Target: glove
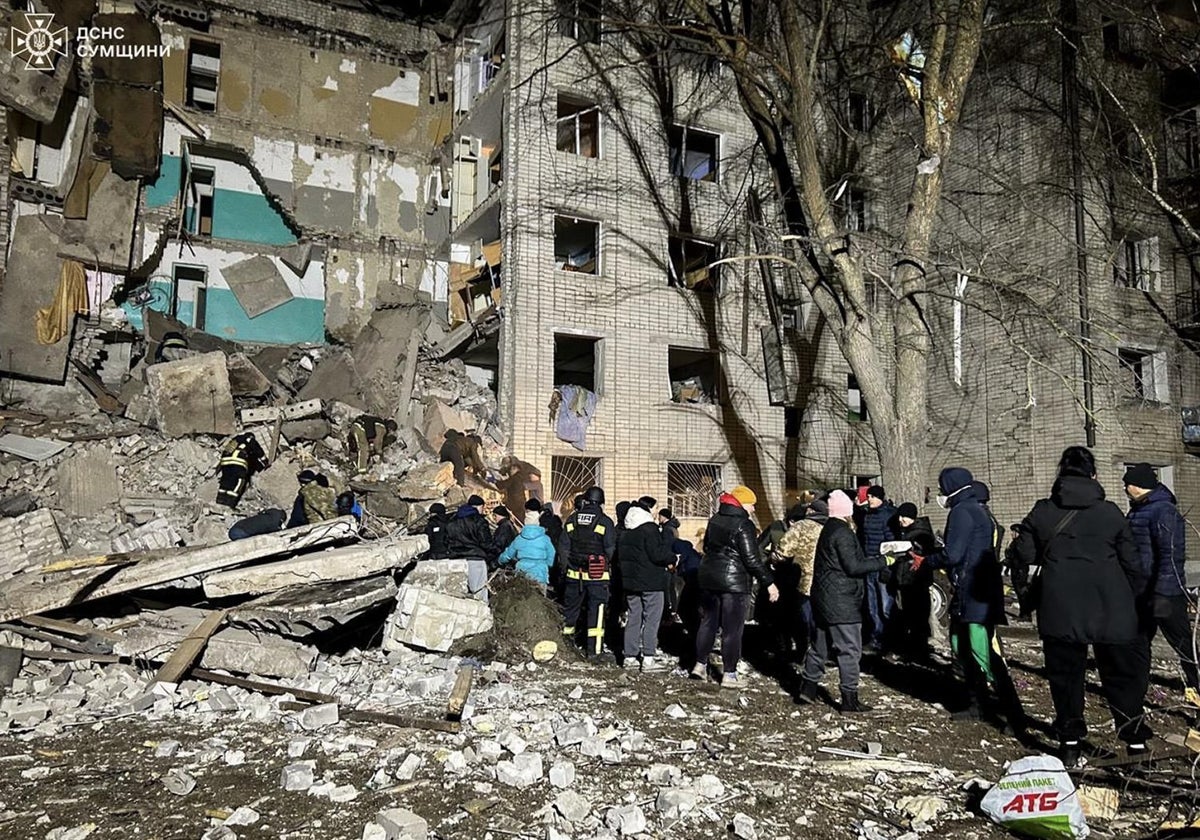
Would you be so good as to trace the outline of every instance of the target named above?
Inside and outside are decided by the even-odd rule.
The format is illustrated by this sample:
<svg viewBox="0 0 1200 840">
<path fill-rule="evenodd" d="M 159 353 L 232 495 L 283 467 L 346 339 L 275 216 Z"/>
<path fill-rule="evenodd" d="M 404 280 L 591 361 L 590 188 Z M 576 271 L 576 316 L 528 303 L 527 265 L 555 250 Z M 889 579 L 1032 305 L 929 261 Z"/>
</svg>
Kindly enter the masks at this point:
<svg viewBox="0 0 1200 840">
<path fill-rule="evenodd" d="M 913 544 L 909 541 L 904 541 L 899 540 L 895 541 L 887 541 L 880 544 L 880 553 L 885 555 L 892 554 L 902 554 L 909 551 L 913 548 Z"/>
<path fill-rule="evenodd" d="M 925 556 L 910 552 L 910 556 L 912 559 L 911 569 L 914 573 L 919 570 L 925 561 Z"/>
<path fill-rule="evenodd" d="M 885 562 L 886 566 L 890 567 L 896 563 L 897 559 L 896 555 L 890 554 L 882 555 Z"/>
</svg>

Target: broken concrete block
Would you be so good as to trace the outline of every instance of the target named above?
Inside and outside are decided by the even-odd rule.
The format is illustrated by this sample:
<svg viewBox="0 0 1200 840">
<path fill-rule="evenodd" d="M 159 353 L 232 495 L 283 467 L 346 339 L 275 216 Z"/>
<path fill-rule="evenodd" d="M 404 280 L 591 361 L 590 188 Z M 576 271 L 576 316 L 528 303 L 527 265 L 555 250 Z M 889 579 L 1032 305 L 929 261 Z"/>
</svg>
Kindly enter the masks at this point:
<svg viewBox="0 0 1200 840">
<path fill-rule="evenodd" d="M 426 820 L 413 812 L 403 808 L 393 808 L 380 811 L 376 819 L 377 824 L 384 828 L 386 840 L 428 840 L 428 825 Z"/>
<path fill-rule="evenodd" d="M 639 834 L 646 831 L 647 825 L 644 813 L 638 805 L 628 805 L 609 809 L 605 815 L 605 824 L 612 830 L 624 836 Z"/>
<path fill-rule="evenodd" d="M 226 361 L 231 393 L 236 396 L 262 396 L 270 389 L 271 383 L 267 378 L 244 353 L 235 353 L 228 356 Z"/>
<path fill-rule="evenodd" d="M 734 835 L 741 840 L 758 840 L 758 836 L 754 819 L 745 814 L 740 812 L 733 817 L 732 826 Z"/>
<path fill-rule="evenodd" d="M 408 781 L 413 779 L 416 773 L 424 763 L 421 757 L 415 753 L 409 753 L 395 771 L 396 780 L 400 781 Z"/>
<path fill-rule="evenodd" d="M 671 820 L 678 819 L 696 808 L 699 800 L 695 792 L 684 788 L 667 788 L 660 791 L 655 803 L 656 810 L 660 812 L 665 819 Z"/>
<path fill-rule="evenodd" d="M 121 492 L 121 487 L 113 461 L 108 453 L 98 447 L 85 452 L 79 452 L 64 460 L 59 466 L 57 474 L 58 504 L 66 514 L 78 518 L 94 516 L 117 502 Z"/>
<path fill-rule="evenodd" d="M 452 463 L 442 463 L 422 465 L 408 472 L 397 486 L 395 492 L 401 499 L 411 501 L 426 501 L 443 498 L 450 489 L 456 486 Z"/>
<path fill-rule="evenodd" d="M 291 300 L 293 295 L 276 264 L 269 256 L 257 255 L 223 268 L 222 275 L 245 312 L 252 319 Z"/>
<path fill-rule="evenodd" d="M 549 781 L 554 787 L 561 788 L 567 788 L 574 784 L 575 778 L 575 767 L 573 763 L 564 761 L 559 761 L 552 765 L 549 772 Z"/>
<path fill-rule="evenodd" d="M 320 729 L 338 723 L 339 719 L 337 703 L 326 703 L 308 707 L 302 710 L 297 716 L 297 721 L 302 728 L 309 731 Z"/>
<path fill-rule="evenodd" d="M 543 776 L 543 763 L 541 755 L 536 753 L 523 753 L 514 757 L 512 761 L 502 761 L 497 763 L 496 767 L 497 781 L 510 786 L 522 788 L 530 786 L 540 781 Z"/>
<path fill-rule="evenodd" d="M 429 589 L 458 597 L 469 597 L 473 596 L 485 601 L 488 572 L 486 562 L 461 559 L 423 561 L 410 569 L 401 582 L 408 585 Z"/>
<path fill-rule="evenodd" d="M 207 597 L 213 598 L 273 592 L 295 585 L 310 585 L 317 582 L 354 580 L 401 568 L 428 549 L 428 539 L 423 535 L 399 537 L 386 543 L 376 542 L 366 546 L 355 546 L 306 555 L 283 561 L 211 574 L 204 579 L 204 590 Z"/>
<path fill-rule="evenodd" d="M 282 424 L 281 433 L 288 442 L 302 441 L 320 441 L 330 435 L 331 429 L 329 422 L 323 418 L 315 418 L 289 421 Z"/>
<path fill-rule="evenodd" d="M 44 508 L 16 517 L 0 519 L 0 579 L 34 567 L 40 566 L 64 553 L 65 546 L 52 513 Z"/>
<path fill-rule="evenodd" d="M 227 622 L 257 630 L 262 630 L 300 639 L 347 624 L 375 606 L 394 599 L 398 589 L 391 575 L 386 574 L 349 582 L 337 581 L 309 586 L 293 587 L 265 595 L 240 605 L 227 615 Z"/>
<path fill-rule="evenodd" d="M 385 650 L 392 651 L 406 645 L 441 652 L 448 651 L 457 639 L 489 631 L 493 625 L 493 618 L 488 606 L 473 598 L 454 597 L 429 589 L 405 584 L 400 587 L 397 597 L 398 607 L 388 618 L 382 644 Z"/>
<path fill-rule="evenodd" d="M 181 437 L 193 434 L 231 435 L 236 431 L 232 397 L 224 353 L 217 351 L 179 360 L 151 365 L 146 372 L 149 394 L 155 405 L 158 428 L 167 437 Z"/>
<path fill-rule="evenodd" d="M 307 791 L 313 786 L 315 762 L 308 761 L 288 765 L 283 768 L 281 776 L 281 788 L 289 791 Z"/>
<path fill-rule="evenodd" d="M 431 400 L 426 403 L 424 414 L 424 422 L 423 426 L 426 442 L 434 453 L 439 451 L 445 439 L 445 432 L 449 429 L 454 429 L 461 432 L 470 432 L 476 430 L 477 422 L 475 417 L 469 413 L 457 411 L 439 400 Z"/>
<path fill-rule="evenodd" d="M 588 800 L 574 790 L 565 790 L 554 799 L 554 807 L 564 819 L 573 824 L 583 821 L 592 812 L 592 805 Z"/>
</svg>

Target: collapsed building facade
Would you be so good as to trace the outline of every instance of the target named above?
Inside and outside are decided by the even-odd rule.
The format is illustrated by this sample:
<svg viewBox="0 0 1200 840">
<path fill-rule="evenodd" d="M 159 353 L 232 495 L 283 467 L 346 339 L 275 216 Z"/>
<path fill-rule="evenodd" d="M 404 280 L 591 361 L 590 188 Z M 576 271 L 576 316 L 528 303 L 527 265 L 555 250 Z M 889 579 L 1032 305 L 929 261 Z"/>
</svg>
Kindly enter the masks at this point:
<svg viewBox="0 0 1200 840">
<path fill-rule="evenodd" d="M 0 294 L 6 375 L 54 383 L 91 370 L 115 390 L 128 369 L 130 335 L 161 337 L 164 322 L 251 346 L 373 342 L 375 360 L 352 371 L 334 357 L 318 375 L 324 383 L 353 381 L 351 406 L 411 416 L 398 361 L 422 346 L 429 359 L 460 358 L 470 379 L 497 394 L 497 411 L 485 421 L 439 416 L 434 428 L 467 423 L 541 469 L 548 495 L 560 503 L 597 481 L 616 499 L 650 493 L 688 519 L 708 516 L 719 488 L 742 482 L 755 486 L 772 508 L 795 489 L 877 479 L 868 406 L 800 282 L 752 256 L 781 250 L 770 236 L 773 188 L 728 78 L 702 56 L 681 48 L 666 61 L 618 62 L 628 46 L 596 3 L 494 2 L 429 27 L 355 9 L 259 1 L 140 7 L 113 17 L 82 6 L 47 5 L 61 23 L 159 49 L 159 57 L 84 56 L 76 46 L 44 72 L 25 68 L 27 57 L 4 52 L 8 176 L 0 205 L 6 276 Z M 1000 515 L 1016 516 L 1027 502 L 1028 483 L 1049 484 L 1054 454 L 1069 443 L 1094 442 L 1113 487 L 1125 462 L 1150 460 L 1185 500 L 1200 491 L 1200 477 L 1179 431 L 1179 410 L 1200 401 L 1192 344 L 1195 250 L 1103 155 L 1112 142 L 1087 145 L 1085 242 L 1066 235 L 1079 191 L 1063 181 L 1067 160 L 1027 154 L 1031 145 L 1062 135 L 1061 80 L 1029 69 L 1056 65 L 1055 46 L 1047 38 L 1037 57 L 997 62 L 964 121 L 942 223 L 947 231 L 934 300 L 931 414 L 935 466 L 961 461 L 992 481 Z M 907 95 L 892 64 L 846 87 L 837 116 L 861 165 L 837 198 L 850 247 L 886 249 L 905 212 Z M 1177 185 L 1194 178 L 1194 127 L 1195 92 L 1185 77 L 1162 88 L 1159 63 L 1134 64 L 1097 14 L 1082 22 L 1085 49 L 1155 103 L 1146 124 L 1174 126 L 1161 143 Z M 38 314 L 68 282 L 66 260 L 84 277 L 85 312 L 57 342 L 39 342 Z M 1077 252 L 1086 251 L 1091 354 L 1080 352 L 1077 278 Z M 998 124 L 1020 125 L 1021 143 L 997 142 Z M 1032 206 L 1030 189 L 1050 182 L 1057 191 Z M 434 316 L 396 314 L 419 300 Z M 1028 319 L 1030 299 L 1056 318 Z M 988 192 L 998 173 L 1009 173 L 1005 189 Z"/>
</svg>

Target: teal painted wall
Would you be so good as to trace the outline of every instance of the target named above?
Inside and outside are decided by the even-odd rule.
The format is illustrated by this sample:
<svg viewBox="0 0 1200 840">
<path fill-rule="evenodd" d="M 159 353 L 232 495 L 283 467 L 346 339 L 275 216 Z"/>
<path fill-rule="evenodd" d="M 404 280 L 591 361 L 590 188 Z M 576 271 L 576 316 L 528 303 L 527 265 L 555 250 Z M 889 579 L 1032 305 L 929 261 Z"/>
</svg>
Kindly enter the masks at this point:
<svg viewBox="0 0 1200 840">
<path fill-rule="evenodd" d="M 277 245 L 287 245 L 295 243 L 297 239 L 281 217 L 263 195 L 223 190 L 216 188 L 213 198 L 213 238 Z"/>
<path fill-rule="evenodd" d="M 231 291 L 224 289 L 214 289 L 210 287 L 207 292 L 206 303 L 205 331 L 223 338 L 240 341 L 280 344 L 324 342 L 324 299 L 295 298 L 254 318 L 249 318 Z"/>
<path fill-rule="evenodd" d="M 181 158 L 176 156 L 163 155 L 160 166 L 160 173 L 154 184 L 147 187 L 145 191 L 145 200 L 147 208 L 155 208 L 169 205 L 175 200 L 181 188 L 182 168 Z"/>
</svg>

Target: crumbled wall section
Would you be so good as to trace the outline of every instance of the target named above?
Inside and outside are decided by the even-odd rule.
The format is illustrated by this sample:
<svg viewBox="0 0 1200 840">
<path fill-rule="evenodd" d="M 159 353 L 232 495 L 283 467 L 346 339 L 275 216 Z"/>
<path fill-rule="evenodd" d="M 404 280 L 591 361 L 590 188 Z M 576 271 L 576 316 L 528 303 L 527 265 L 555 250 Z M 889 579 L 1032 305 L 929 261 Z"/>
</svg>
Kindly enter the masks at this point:
<svg viewBox="0 0 1200 840">
<path fill-rule="evenodd" d="M 4 105 L 0 105 L 0 173 L 6 173 L 0 179 L 0 286 L 6 271 L 9 235 L 10 206 L 9 201 L 9 179 L 7 175 L 11 170 L 11 159 L 12 155 L 7 136 L 8 110 Z"/>
</svg>

